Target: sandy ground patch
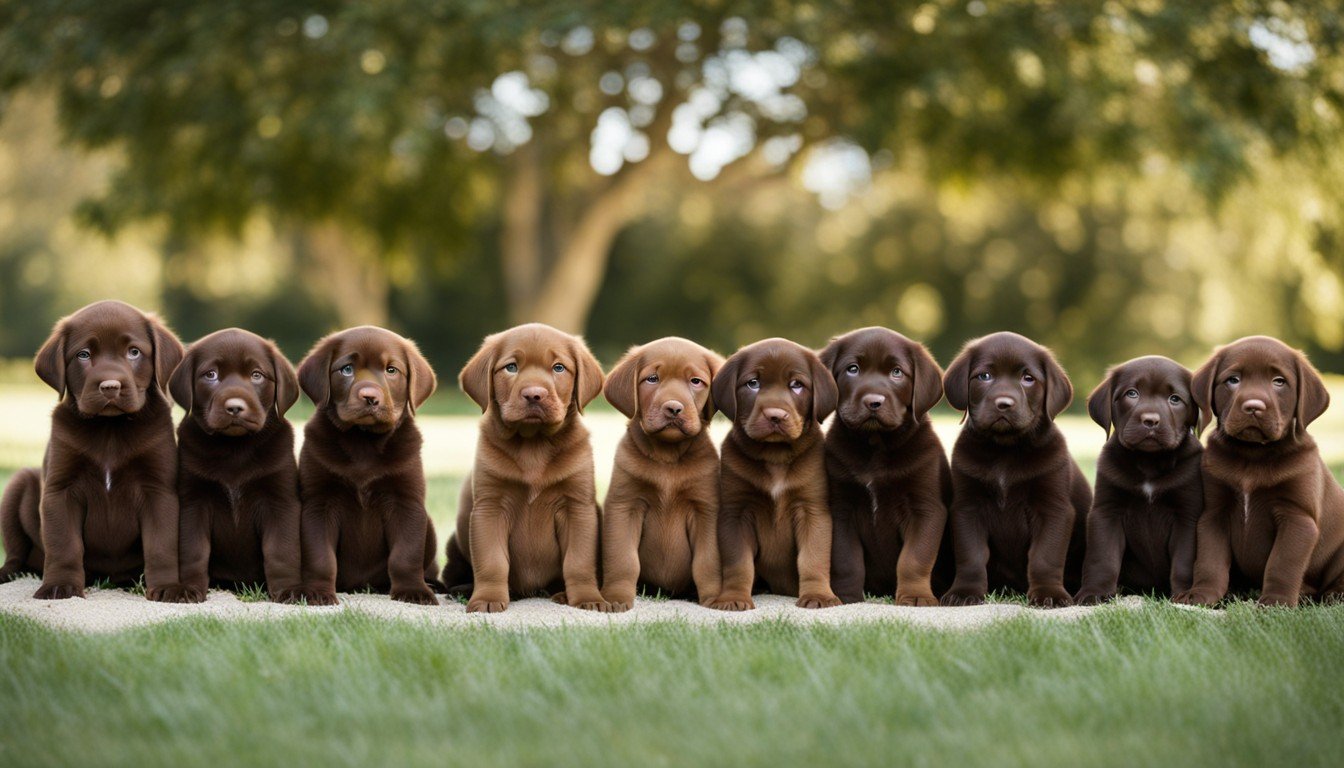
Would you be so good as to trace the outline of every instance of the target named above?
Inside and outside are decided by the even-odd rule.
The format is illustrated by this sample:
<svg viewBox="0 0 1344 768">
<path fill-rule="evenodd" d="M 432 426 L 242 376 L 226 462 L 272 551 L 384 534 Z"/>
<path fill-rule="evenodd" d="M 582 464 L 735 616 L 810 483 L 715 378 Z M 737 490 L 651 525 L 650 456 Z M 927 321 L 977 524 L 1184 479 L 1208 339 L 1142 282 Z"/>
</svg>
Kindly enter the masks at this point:
<svg viewBox="0 0 1344 768">
<path fill-rule="evenodd" d="M 633 610 L 622 614 L 602 614 L 584 611 L 539 599 L 516 600 L 502 615 L 466 614 L 464 605 L 441 598 L 438 607 L 418 606 L 394 602 L 384 595 L 342 594 L 340 606 L 320 607 L 281 605 L 268 602 L 242 602 L 230 592 L 211 590 L 206 603 L 194 605 L 160 604 L 119 589 L 90 589 L 85 598 L 43 602 L 30 597 L 40 582 L 31 577 L 0 585 L 0 611 L 33 619 L 54 628 L 90 633 L 114 632 L 192 616 L 209 616 L 227 620 L 268 620 L 354 611 L 389 620 L 421 622 L 449 629 L 484 624 L 512 630 L 569 626 L 600 627 L 666 621 L 708 625 L 785 621 L 801 625 L 830 625 L 895 620 L 933 629 L 967 630 L 1026 615 L 1041 621 L 1073 621 L 1097 610 L 1140 608 L 1144 601 L 1136 597 L 1120 599 L 1112 608 L 1077 607 L 1044 611 L 1013 604 L 994 604 L 961 608 L 906 608 L 872 602 L 819 610 L 806 610 L 795 607 L 792 598 L 769 595 L 756 596 L 757 610 L 735 614 L 711 610 L 686 601 L 641 599 Z"/>
</svg>

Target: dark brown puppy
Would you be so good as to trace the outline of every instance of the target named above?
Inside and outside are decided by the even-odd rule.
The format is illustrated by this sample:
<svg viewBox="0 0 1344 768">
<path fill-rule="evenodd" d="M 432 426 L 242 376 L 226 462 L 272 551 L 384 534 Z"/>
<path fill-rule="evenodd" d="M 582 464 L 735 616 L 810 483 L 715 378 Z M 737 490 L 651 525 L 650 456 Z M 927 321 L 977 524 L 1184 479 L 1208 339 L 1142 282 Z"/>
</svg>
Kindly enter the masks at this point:
<svg viewBox="0 0 1344 768">
<path fill-rule="evenodd" d="M 327 336 L 318 342 L 298 367 L 298 381 L 318 410 L 307 423 L 299 464 L 302 503 L 301 534 L 305 597 L 310 604 L 336 604 L 336 592 L 370 588 L 389 592 L 393 600 L 429 605 L 438 604 L 430 585 L 436 585 L 435 534 L 425 506 L 425 481 L 421 457 L 422 438 L 413 418 L 415 410 L 434 392 L 436 381 L 432 369 L 411 341 L 381 327 L 361 326 Z"/>
<path fill-rule="evenodd" d="M 831 374 L 812 351 L 786 339 L 772 338 L 744 347 L 728 359 L 711 386 L 715 406 L 734 422 L 722 448 L 720 479 L 721 500 L 718 535 L 723 572 L 721 592 L 711 607 L 727 610 L 745 610 L 755 608 L 751 596 L 758 581 L 773 594 L 798 595 L 797 605 L 808 609 L 839 605 L 830 585 L 831 523 L 827 500 L 825 458 L 821 422 L 836 408 L 837 388 Z"/>
<path fill-rule="evenodd" d="M 895 594 L 897 606 L 933 606 L 938 604 L 931 578 L 941 544 L 951 496 L 951 475 L 947 456 L 926 414 L 943 396 L 942 371 L 925 347 L 887 328 L 874 327 L 857 330 L 832 340 L 820 356 L 837 381 L 839 396 L 838 414 L 825 439 L 830 508 L 833 523 L 832 588 L 844 603 L 862 602 L 865 593 Z"/>
<path fill-rule="evenodd" d="M 1203 456 L 1204 510 L 1198 524 L 1194 585 L 1174 597 L 1175 602 L 1212 606 L 1226 596 L 1232 565 L 1251 587 L 1262 589 L 1259 604 L 1297 606 L 1301 594 L 1332 602 L 1344 599 L 1344 490 L 1326 467 L 1306 427 L 1327 409 L 1330 397 L 1318 373 L 1301 353 L 1273 338 L 1259 336 L 1242 339 L 1220 349 L 1194 374 L 1193 393 L 1206 419 L 1218 418 Z"/>
<path fill-rule="evenodd" d="M 0 505 L 0 527 L 3 531 L 7 562 L 0 570 L 0 581 L 9 581 L 18 571 L 31 570 L 44 576 L 35 598 L 54 599 L 83 595 L 86 584 L 104 578 L 125 586 L 144 574 L 148 600 L 175 602 L 184 599 L 178 571 L 177 455 L 166 391 L 169 375 L 183 357 L 182 343 L 156 318 L 119 301 L 96 302 L 61 320 L 34 360 L 37 374 L 62 397 L 52 414 L 52 431 L 41 474 L 31 470 L 16 474 Z"/>
<path fill-rule="evenodd" d="M 1188 589 L 1193 576 L 1196 524 L 1203 507 L 1199 410 L 1191 395 L 1191 372 L 1166 357 L 1151 356 L 1134 359 L 1108 370 L 1107 376 L 1088 398 L 1089 415 L 1109 434 L 1098 460 L 1094 503 L 1087 517 L 1086 550 L 1081 588 L 1074 600 L 1087 606 L 1112 599 L 1119 589 L 1132 593 L 1156 593 L 1169 595 Z"/>
<path fill-rule="evenodd" d="M 169 381 L 173 398 L 187 413 L 178 428 L 179 448 L 180 561 L 181 581 L 189 601 L 204 601 L 209 584 L 231 587 L 264 582 L 273 601 L 297 602 L 302 592 L 298 479 L 293 428 L 283 415 L 299 397 L 295 369 L 273 343 L 245 330 L 233 328 L 215 332 L 193 343 Z"/>
<path fill-rule="evenodd" d="M 590 610 L 609 609 L 599 590 L 597 573 L 599 522 L 591 444 L 581 418 L 582 408 L 602 391 L 602 369 L 581 339 L 536 322 L 491 335 L 460 373 L 460 386 L 483 410 L 474 469 L 464 484 L 460 497 L 456 534 L 449 539 L 443 581 L 452 588 L 472 587 L 467 612 L 498 612 L 506 609 L 511 598 L 550 594 L 555 601 Z"/>
<path fill-rule="evenodd" d="M 990 588 L 1025 591 L 1032 606 L 1067 607 L 1079 581 L 1086 515 L 1091 503 L 1091 492 L 1084 474 L 1069 453 L 1065 440 L 1053 420 L 1072 400 L 1072 384 L 1047 348 L 1015 333 L 1000 332 L 969 342 L 949 367 L 944 378 L 945 394 L 950 405 L 968 413 L 966 422 L 955 444 L 951 464 L 954 492 L 950 515 L 957 567 L 953 587 L 941 598 L 944 605 L 979 605 Z"/>
<path fill-rule="evenodd" d="M 603 594 L 614 612 L 628 610 L 634 602 L 637 585 L 678 597 L 693 597 L 706 606 L 718 595 L 721 575 L 717 538 L 719 456 L 707 429 L 714 410 L 710 386 L 724 359 L 715 353 L 683 338 L 667 337 L 630 350 L 609 374 L 603 390 L 608 401 L 631 420 L 618 448 L 602 519 Z"/>
</svg>

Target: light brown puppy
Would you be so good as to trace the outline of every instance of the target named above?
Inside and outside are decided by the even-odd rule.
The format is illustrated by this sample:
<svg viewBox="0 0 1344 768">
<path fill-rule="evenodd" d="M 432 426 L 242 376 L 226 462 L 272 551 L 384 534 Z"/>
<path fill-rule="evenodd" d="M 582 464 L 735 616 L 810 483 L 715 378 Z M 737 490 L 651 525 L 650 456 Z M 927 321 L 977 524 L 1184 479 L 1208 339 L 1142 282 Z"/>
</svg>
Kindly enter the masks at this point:
<svg viewBox="0 0 1344 768">
<path fill-rule="evenodd" d="M 798 596 L 797 606 L 817 609 L 841 604 L 830 585 L 832 532 L 827 500 L 827 482 L 821 422 L 836 408 L 838 394 L 834 379 L 815 353 L 791 341 L 775 337 L 744 347 L 727 360 L 711 386 L 716 407 L 734 422 L 721 450 L 719 542 L 723 571 L 722 591 L 710 607 L 726 610 L 745 610 L 755 608 L 751 596 L 757 583 L 775 594 Z"/>
<path fill-rule="evenodd" d="M 602 391 L 602 369 L 581 339 L 536 322 L 491 335 L 459 374 L 460 387 L 484 410 L 474 468 L 464 484 L 460 498 L 456 534 L 449 539 L 443 581 L 454 591 L 472 585 L 467 612 L 498 612 L 506 609 L 511 598 L 549 593 L 555 601 L 590 610 L 607 610 L 597 578 L 599 517 L 595 494 L 594 467 L 589 435 L 580 418 L 582 408 Z"/>
<path fill-rule="evenodd" d="M 1218 350 L 1194 375 L 1192 394 L 1207 421 L 1216 415 L 1217 423 L 1203 455 L 1204 509 L 1197 526 L 1194 582 L 1190 589 L 1174 596 L 1174 602 L 1212 606 L 1226 595 L 1233 565 L 1247 587 L 1261 589 L 1260 604 L 1296 606 L 1301 595 L 1316 596 L 1329 603 L 1344 599 L 1344 490 L 1326 467 L 1306 427 L 1327 409 L 1330 397 L 1318 373 L 1301 353 L 1271 337 L 1246 337 Z"/>
<path fill-rule="evenodd" d="M 706 606 L 718 595 L 721 576 L 717 542 L 718 481 L 718 453 L 707 431 L 714 409 L 710 390 L 712 379 L 724 362 L 719 355 L 683 338 L 667 337 L 630 350 L 608 375 L 604 389 L 606 399 L 631 420 L 618 448 L 602 519 L 603 595 L 615 612 L 633 607 L 637 584 L 678 597 L 693 595 Z"/>
</svg>

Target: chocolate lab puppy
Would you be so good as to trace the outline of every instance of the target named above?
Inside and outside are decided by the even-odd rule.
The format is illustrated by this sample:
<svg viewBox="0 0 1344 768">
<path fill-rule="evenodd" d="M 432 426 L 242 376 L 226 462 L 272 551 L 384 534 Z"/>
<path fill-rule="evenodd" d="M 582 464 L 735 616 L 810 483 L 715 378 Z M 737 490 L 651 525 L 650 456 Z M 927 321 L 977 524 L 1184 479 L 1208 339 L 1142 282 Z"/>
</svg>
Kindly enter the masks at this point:
<svg viewBox="0 0 1344 768">
<path fill-rule="evenodd" d="M 1032 606 L 1059 607 L 1071 605 L 1081 566 L 1085 519 L 1091 503 L 1091 489 L 1053 420 L 1072 401 L 1072 384 L 1048 349 L 1016 333 L 1000 332 L 969 342 L 947 370 L 943 385 L 949 404 L 967 414 L 966 422 L 955 444 L 951 464 L 954 492 L 949 512 L 957 566 L 954 584 L 941 600 L 945 606 L 981 604 L 990 588 L 1025 591 Z"/>
<path fill-rule="evenodd" d="M 865 593 L 895 594 L 897 606 L 933 606 L 938 604 L 931 580 L 943 536 L 951 493 L 951 474 L 946 454 L 926 414 L 943 396 L 942 371 L 925 347 L 887 328 L 874 327 L 857 330 L 832 340 L 821 353 L 821 359 L 837 380 L 839 399 L 836 418 L 825 439 L 830 508 L 833 523 L 832 588 L 845 603 L 862 602 Z"/>
<path fill-rule="evenodd" d="M 177 455 L 166 391 L 170 374 L 183 357 L 183 345 L 158 319 L 122 302 L 101 300 L 61 320 L 36 356 L 35 367 L 40 378 L 59 393 L 61 400 L 53 412 L 51 437 L 41 472 L 29 470 L 16 474 L 0 504 L 0 521 L 6 553 L 0 581 L 9 581 L 19 571 L 34 571 L 44 578 L 34 598 L 55 599 L 84 595 L 84 586 L 102 578 L 124 586 L 144 575 L 147 599 L 174 603 L 185 598 L 178 571 Z"/>
<path fill-rule="evenodd" d="M 602 391 L 603 371 L 581 339 L 536 322 L 491 335 L 460 373 L 460 386 L 483 410 L 475 464 L 461 491 L 456 534 L 449 539 L 443 580 L 457 591 L 471 589 L 467 612 L 498 612 L 506 609 L 511 598 L 550 594 L 555 601 L 590 610 L 608 610 L 598 586 L 598 512 L 591 445 L 581 418 L 582 409 Z"/>
<path fill-rule="evenodd" d="M 283 415 L 298 400 L 298 385 L 294 369 L 272 342 L 236 327 L 213 333 L 193 343 L 169 381 L 173 398 L 187 413 L 178 428 L 179 447 L 180 559 L 181 581 L 189 601 L 204 600 L 209 584 L 233 587 L 264 582 L 273 601 L 294 603 L 302 594 L 298 469 L 295 461 L 293 428 Z"/>
<path fill-rule="evenodd" d="M 1095 499 L 1086 523 L 1086 551 L 1081 589 L 1074 598 L 1076 603 L 1088 605 L 1111 600 L 1120 588 L 1129 593 L 1156 593 L 1168 595 L 1189 589 L 1194 568 L 1196 523 L 1203 507 L 1199 410 L 1191 396 L 1191 373 L 1166 357 L 1151 356 L 1134 359 L 1113 368 L 1088 398 L 1089 415 L 1109 434 L 1098 460 Z"/>
<path fill-rule="evenodd" d="M 603 391 L 608 401 L 631 420 L 618 448 L 602 519 L 603 595 L 614 611 L 626 611 L 634 604 L 636 585 L 678 597 L 694 597 L 706 606 L 718 594 L 721 576 L 717 542 L 719 456 L 707 430 L 714 411 L 710 386 L 723 361 L 719 355 L 687 340 L 670 336 L 630 350 L 608 375 Z"/>
<path fill-rule="evenodd" d="M 298 367 L 299 386 L 318 407 L 307 423 L 299 461 L 304 598 L 311 604 L 336 604 L 336 591 L 368 589 L 389 592 L 393 600 L 429 605 L 436 604 L 435 532 L 425 506 L 425 481 L 421 457 L 422 437 L 412 417 L 437 386 L 434 373 L 413 342 L 385 329 L 364 325 L 327 336 L 318 342 Z"/>
<path fill-rule="evenodd" d="M 800 608 L 820 608 L 841 604 L 830 587 L 831 521 L 828 509 L 825 458 L 821 423 L 836 407 L 838 390 L 831 374 L 814 352 L 786 339 L 772 338 L 744 347 L 728 359 L 711 385 L 715 406 L 734 422 L 722 448 L 720 479 L 721 499 L 718 536 L 723 572 L 721 591 L 710 607 L 726 610 L 745 610 L 755 608 L 751 596 L 757 582 L 774 594 L 797 595 Z"/>
<path fill-rule="evenodd" d="M 1218 418 L 1203 455 L 1204 509 L 1197 527 L 1197 555 L 1192 588 L 1173 597 L 1180 604 L 1213 605 L 1226 595 L 1232 566 L 1251 588 L 1261 589 L 1259 604 L 1297 606 L 1301 595 L 1315 596 L 1328 603 L 1344 599 L 1344 490 L 1322 461 L 1315 442 L 1305 428 L 1328 408 L 1329 395 L 1318 373 L 1301 353 L 1270 337 L 1246 337 L 1218 350 L 1194 375 L 1193 394 L 1206 419 Z"/>
</svg>

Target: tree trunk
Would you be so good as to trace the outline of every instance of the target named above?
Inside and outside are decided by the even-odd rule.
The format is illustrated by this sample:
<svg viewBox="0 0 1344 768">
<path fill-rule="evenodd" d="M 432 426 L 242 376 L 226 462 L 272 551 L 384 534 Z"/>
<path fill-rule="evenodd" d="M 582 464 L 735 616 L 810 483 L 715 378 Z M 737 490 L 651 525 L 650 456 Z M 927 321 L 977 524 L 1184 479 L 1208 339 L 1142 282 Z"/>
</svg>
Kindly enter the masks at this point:
<svg viewBox="0 0 1344 768">
<path fill-rule="evenodd" d="M 333 307 L 343 328 L 362 324 L 387 326 L 389 319 L 390 288 L 385 266 L 374 246 L 361 240 L 335 222 L 326 221 L 303 226 L 295 240 L 300 263 L 312 268 L 304 271 L 313 277 L 307 284 Z"/>
<path fill-rule="evenodd" d="M 535 139 L 519 147 L 511 158 L 503 193 L 503 230 L 501 236 L 502 267 L 510 318 L 513 323 L 526 322 L 540 291 L 543 268 L 542 233 L 545 192 L 540 150 Z"/>
</svg>

